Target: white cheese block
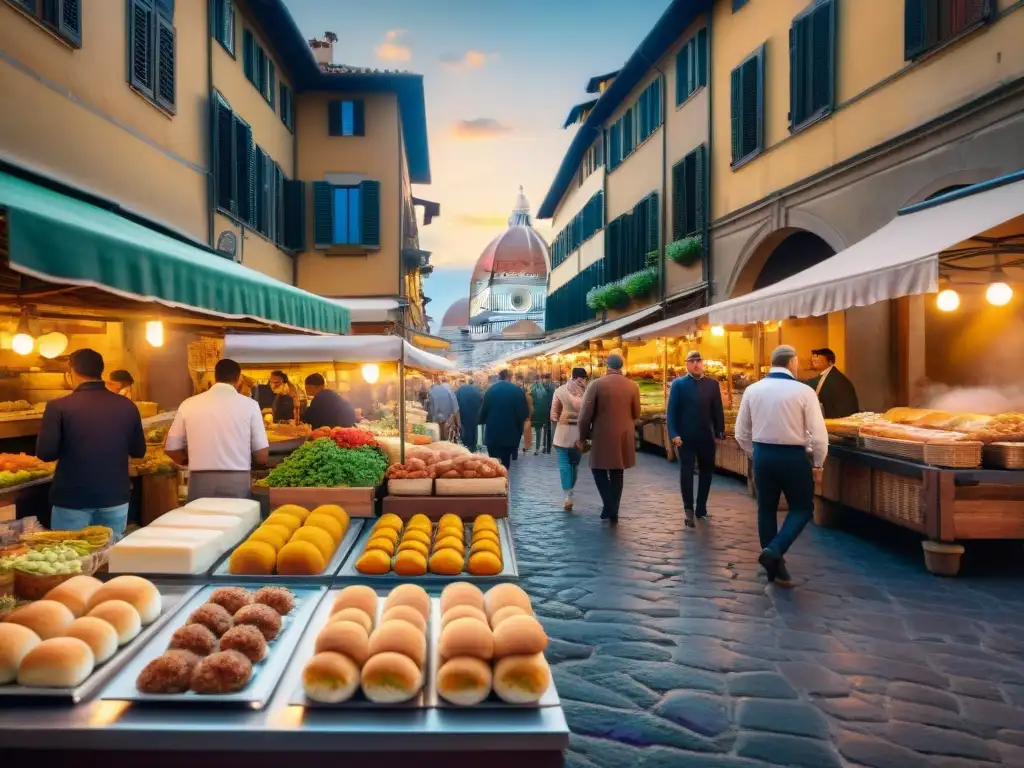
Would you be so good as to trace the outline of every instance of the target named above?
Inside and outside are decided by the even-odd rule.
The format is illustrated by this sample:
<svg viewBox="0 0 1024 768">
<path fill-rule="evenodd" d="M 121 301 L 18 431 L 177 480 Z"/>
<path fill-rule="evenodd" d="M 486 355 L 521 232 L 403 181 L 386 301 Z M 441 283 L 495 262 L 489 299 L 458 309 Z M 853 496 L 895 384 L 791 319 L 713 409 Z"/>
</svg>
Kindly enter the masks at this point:
<svg viewBox="0 0 1024 768">
<path fill-rule="evenodd" d="M 223 531 L 148 527 L 130 534 L 110 548 L 108 569 L 111 573 L 164 574 L 199 574 L 209 569 L 228 548 Z"/>
<path fill-rule="evenodd" d="M 250 529 L 259 523 L 261 511 L 259 502 L 251 499 L 215 498 L 201 498 L 188 503 L 181 509 L 194 514 L 205 514 L 235 516 L 245 519 Z"/>
<path fill-rule="evenodd" d="M 228 546 L 232 546 L 240 541 L 252 527 L 241 517 L 206 514 L 193 514 L 183 509 L 168 512 L 154 520 L 148 527 L 153 528 L 164 528 L 202 530 L 214 530 L 223 532 Z"/>
</svg>

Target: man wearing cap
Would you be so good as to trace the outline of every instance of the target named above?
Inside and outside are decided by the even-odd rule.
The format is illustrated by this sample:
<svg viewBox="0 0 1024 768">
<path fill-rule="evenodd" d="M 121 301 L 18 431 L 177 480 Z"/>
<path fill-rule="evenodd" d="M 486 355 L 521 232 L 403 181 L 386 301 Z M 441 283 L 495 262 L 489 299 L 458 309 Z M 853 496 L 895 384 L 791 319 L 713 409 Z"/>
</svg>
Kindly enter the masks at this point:
<svg viewBox="0 0 1024 768">
<path fill-rule="evenodd" d="M 811 366 L 819 374 L 806 383 L 816 391 L 825 419 L 842 418 L 859 412 L 858 398 L 852 382 L 835 366 L 836 354 L 829 348 L 811 350 Z"/>
<path fill-rule="evenodd" d="M 828 448 L 828 436 L 823 416 L 815 392 L 794 378 L 799 370 L 796 352 L 791 346 L 779 346 L 771 353 L 771 369 L 766 378 L 748 387 L 744 393 L 735 428 L 735 440 L 752 459 L 758 507 L 758 532 L 762 549 L 758 561 L 765 569 L 769 580 L 784 586 L 792 585 L 784 556 L 813 515 L 815 482 L 820 479 Z M 789 511 L 780 531 L 777 520 L 778 504 L 783 493 L 789 505 Z"/>
<path fill-rule="evenodd" d="M 724 411 L 719 384 L 705 376 L 704 364 L 700 352 L 692 350 L 686 357 L 687 375 L 674 381 L 670 390 L 667 411 L 667 426 L 670 439 L 676 447 L 679 459 L 680 478 L 684 507 L 684 522 L 687 527 L 695 527 L 694 518 L 703 519 L 707 516 L 707 502 L 711 486 L 715 462 L 715 440 L 724 438 Z M 694 464 L 699 468 L 698 488 L 695 506 L 694 498 Z"/>
</svg>

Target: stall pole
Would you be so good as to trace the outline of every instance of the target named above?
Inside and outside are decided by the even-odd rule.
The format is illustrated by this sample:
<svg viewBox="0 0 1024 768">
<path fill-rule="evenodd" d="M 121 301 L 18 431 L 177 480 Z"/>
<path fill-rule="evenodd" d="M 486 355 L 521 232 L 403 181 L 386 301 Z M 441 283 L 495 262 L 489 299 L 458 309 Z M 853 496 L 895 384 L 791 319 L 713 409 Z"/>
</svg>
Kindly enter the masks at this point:
<svg viewBox="0 0 1024 768">
<path fill-rule="evenodd" d="M 404 352 L 398 362 L 399 387 L 398 420 L 398 426 L 400 446 L 400 463 L 405 464 L 405 425 L 406 393 L 406 380 L 405 375 Z"/>
<path fill-rule="evenodd" d="M 733 379 L 731 352 L 731 332 L 726 330 L 726 362 L 727 384 L 727 395 L 728 407 L 732 408 L 734 404 Z"/>
</svg>

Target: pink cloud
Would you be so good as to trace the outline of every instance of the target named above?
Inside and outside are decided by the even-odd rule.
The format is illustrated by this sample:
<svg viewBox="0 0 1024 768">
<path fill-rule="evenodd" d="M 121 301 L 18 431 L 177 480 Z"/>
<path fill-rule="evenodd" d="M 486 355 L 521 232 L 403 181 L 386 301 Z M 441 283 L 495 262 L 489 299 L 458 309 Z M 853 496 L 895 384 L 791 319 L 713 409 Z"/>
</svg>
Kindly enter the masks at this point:
<svg viewBox="0 0 1024 768">
<path fill-rule="evenodd" d="M 383 42 L 375 47 L 375 52 L 378 58 L 385 61 L 401 61 L 406 62 L 412 60 L 412 52 L 410 47 L 401 41 L 406 34 L 408 30 L 397 29 L 386 31 Z"/>
</svg>

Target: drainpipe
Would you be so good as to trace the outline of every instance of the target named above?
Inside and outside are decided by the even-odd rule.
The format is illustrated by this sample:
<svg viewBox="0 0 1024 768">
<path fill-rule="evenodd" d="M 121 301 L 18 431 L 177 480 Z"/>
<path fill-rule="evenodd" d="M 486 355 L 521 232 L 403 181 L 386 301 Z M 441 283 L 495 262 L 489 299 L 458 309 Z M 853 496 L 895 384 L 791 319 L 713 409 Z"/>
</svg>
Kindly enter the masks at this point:
<svg viewBox="0 0 1024 768">
<path fill-rule="evenodd" d="M 298 76 L 293 74 L 292 85 L 293 161 L 293 180 L 300 180 L 299 167 L 298 117 L 297 116 Z M 292 285 L 298 288 L 299 270 L 299 261 L 302 254 L 301 250 L 292 254 Z M 306 230 L 306 206 L 303 205 L 303 220 L 301 226 Z M 306 190 L 303 183 L 303 196 L 306 197 Z M 305 246 L 305 231 L 301 240 Z"/>
<path fill-rule="evenodd" d="M 208 105 L 207 134 L 209 145 L 209 165 L 207 174 L 208 222 L 208 237 L 210 246 L 215 248 L 215 191 L 214 186 L 216 149 L 213 68 L 212 58 L 213 48 L 213 0 L 208 0 L 207 29 L 206 37 L 207 61 L 207 83 Z"/>
<path fill-rule="evenodd" d="M 714 299 L 712 259 L 712 250 L 710 240 L 710 228 L 713 174 L 712 169 L 712 162 L 714 145 L 713 98 L 714 91 L 712 74 L 713 70 L 713 46 L 712 25 L 713 9 L 708 9 L 706 22 L 708 51 L 707 55 L 708 77 L 707 94 L 707 161 L 705 185 L 706 192 L 705 205 L 706 212 L 702 235 L 704 246 L 704 252 L 702 262 L 703 278 L 706 284 L 706 306 L 710 306 Z"/>
<path fill-rule="evenodd" d="M 661 78 L 662 84 L 662 114 L 663 122 L 661 127 L 662 133 L 662 160 L 660 169 L 659 196 L 659 241 L 658 245 L 659 261 L 659 301 L 662 306 L 662 317 L 666 315 L 665 301 L 667 293 L 667 275 L 665 254 L 667 233 L 666 228 L 667 204 L 666 198 L 667 150 L 667 126 L 669 102 L 668 97 L 667 76 L 661 68 L 651 61 L 640 50 L 640 55 Z"/>
</svg>

